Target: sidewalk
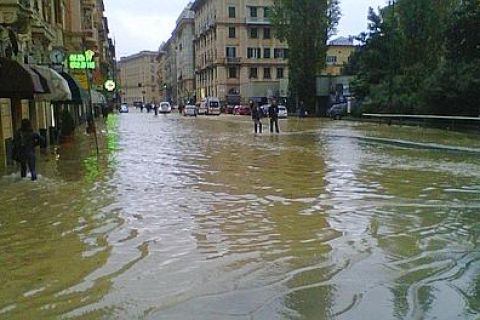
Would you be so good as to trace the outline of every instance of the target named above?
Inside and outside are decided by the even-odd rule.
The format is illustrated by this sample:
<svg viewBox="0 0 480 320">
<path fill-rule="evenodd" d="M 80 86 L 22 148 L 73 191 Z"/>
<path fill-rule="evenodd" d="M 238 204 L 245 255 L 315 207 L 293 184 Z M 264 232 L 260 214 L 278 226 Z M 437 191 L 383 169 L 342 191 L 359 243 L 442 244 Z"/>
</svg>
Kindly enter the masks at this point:
<svg viewBox="0 0 480 320">
<path fill-rule="evenodd" d="M 41 151 L 36 147 L 36 157 L 37 155 L 36 167 L 39 178 L 58 179 L 69 181 L 85 178 L 85 176 L 91 168 L 87 168 L 92 161 L 102 167 L 108 163 L 108 143 L 109 135 L 116 134 L 114 130 L 116 123 L 116 114 L 109 115 L 108 123 L 104 123 L 103 118 L 99 118 L 95 120 L 99 153 L 97 158 L 97 151 L 95 139 L 95 134 L 86 134 L 86 125 L 81 125 L 75 129 L 73 140 L 71 142 L 61 143 L 57 145 L 48 145 L 47 149 Z M 5 155 L 0 155 L 0 176 L 13 176 L 20 175 L 20 171 L 18 163 L 7 166 L 5 164 Z M 110 128 L 110 134 L 108 128 Z"/>
</svg>

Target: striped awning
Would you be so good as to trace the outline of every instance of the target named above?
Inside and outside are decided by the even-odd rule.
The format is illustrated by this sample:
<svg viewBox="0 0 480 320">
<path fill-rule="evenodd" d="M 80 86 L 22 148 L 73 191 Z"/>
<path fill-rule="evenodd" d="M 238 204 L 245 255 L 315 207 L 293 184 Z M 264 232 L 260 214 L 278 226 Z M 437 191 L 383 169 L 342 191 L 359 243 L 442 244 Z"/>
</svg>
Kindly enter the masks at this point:
<svg viewBox="0 0 480 320">
<path fill-rule="evenodd" d="M 46 82 L 45 79 L 41 79 L 41 76 L 27 65 L 21 64 L 13 60 L 0 57 L 0 98 L 10 98 L 29 99 L 33 99 L 35 94 L 48 93 L 49 89 L 46 83 L 42 84 L 42 81 Z"/>
</svg>

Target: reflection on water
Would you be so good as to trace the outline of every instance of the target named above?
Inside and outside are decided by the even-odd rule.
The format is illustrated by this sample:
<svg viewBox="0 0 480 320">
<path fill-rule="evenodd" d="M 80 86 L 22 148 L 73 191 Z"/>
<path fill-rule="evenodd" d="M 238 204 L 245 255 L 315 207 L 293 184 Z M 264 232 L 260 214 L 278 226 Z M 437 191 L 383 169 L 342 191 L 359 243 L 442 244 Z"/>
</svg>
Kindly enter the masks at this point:
<svg viewBox="0 0 480 320">
<path fill-rule="evenodd" d="M 40 160 L 41 179 L 34 184 L 19 179 L 16 175 L 7 175 L 0 179 L 0 281 L 4 284 L 0 292 L 0 317 L 24 319 L 61 316 L 91 319 L 372 319 L 477 319 L 480 313 L 478 236 L 480 232 L 477 216 L 480 206 L 480 164 L 477 154 L 411 147 L 405 144 L 379 142 L 377 125 L 362 125 L 340 122 L 292 119 L 281 122 L 281 135 L 253 135 L 250 121 L 236 117 L 182 118 L 176 115 L 158 116 L 134 113 L 113 116 L 99 134 L 100 154 L 97 158 L 93 137 L 80 135 L 75 145 L 62 148 L 57 160 L 53 156 Z M 388 127 L 388 139 L 396 135 L 402 139 L 422 143 L 445 143 L 444 133 L 439 131 L 440 141 L 434 142 L 435 131 L 425 130 L 421 140 L 414 131 L 409 135 L 404 128 Z M 462 135 L 462 147 L 476 138 Z"/>
</svg>

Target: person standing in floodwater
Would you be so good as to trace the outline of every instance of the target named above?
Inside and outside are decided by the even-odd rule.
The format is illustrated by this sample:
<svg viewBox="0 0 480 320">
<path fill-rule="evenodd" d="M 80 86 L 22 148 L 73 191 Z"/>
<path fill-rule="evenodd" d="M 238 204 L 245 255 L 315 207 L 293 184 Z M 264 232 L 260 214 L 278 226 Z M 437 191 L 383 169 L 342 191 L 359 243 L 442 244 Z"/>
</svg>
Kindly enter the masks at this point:
<svg viewBox="0 0 480 320">
<path fill-rule="evenodd" d="M 14 159 L 20 163 L 21 169 L 21 177 L 25 178 L 27 174 L 27 164 L 29 170 L 31 174 L 31 180 L 33 181 L 37 180 L 36 167 L 35 147 L 40 145 L 43 140 L 44 140 L 38 133 L 34 132 L 31 123 L 29 119 L 23 119 L 22 121 L 20 130 L 17 131 L 14 138 Z"/>
<path fill-rule="evenodd" d="M 276 133 L 279 133 L 278 117 L 278 113 L 279 109 L 278 108 L 277 101 L 274 99 L 273 99 L 271 104 L 268 109 L 268 113 L 270 120 L 270 132 L 273 133 L 273 128 L 275 125 L 275 129 Z"/>
<path fill-rule="evenodd" d="M 260 132 L 258 133 L 262 133 L 262 129 L 263 125 L 261 121 L 262 113 L 262 111 L 256 102 L 250 101 L 250 106 L 252 119 L 254 122 L 254 127 L 255 133 Z"/>
</svg>

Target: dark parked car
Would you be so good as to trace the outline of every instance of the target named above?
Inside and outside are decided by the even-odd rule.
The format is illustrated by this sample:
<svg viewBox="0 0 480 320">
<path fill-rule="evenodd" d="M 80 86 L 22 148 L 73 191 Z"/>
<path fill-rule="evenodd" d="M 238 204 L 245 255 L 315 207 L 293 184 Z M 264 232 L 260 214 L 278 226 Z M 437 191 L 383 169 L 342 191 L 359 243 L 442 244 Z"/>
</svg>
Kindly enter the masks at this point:
<svg viewBox="0 0 480 320">
<path fill-rule="evenodd" d="M 136 106 L 134 107 L 139 108 L 144 106 L 143 102 L 139 101 L 135 101 L 134 103 L 133 101 L 133 106 Z"/>
<path fill-rule="evenodd" d="M 331 118 L 332 119 L 339 120 L 344 116 L 346 115 L 347 111 L 347 103 L 339 103 L 331 106 L 327 111 L 327 116 Z"/>
</svg>

